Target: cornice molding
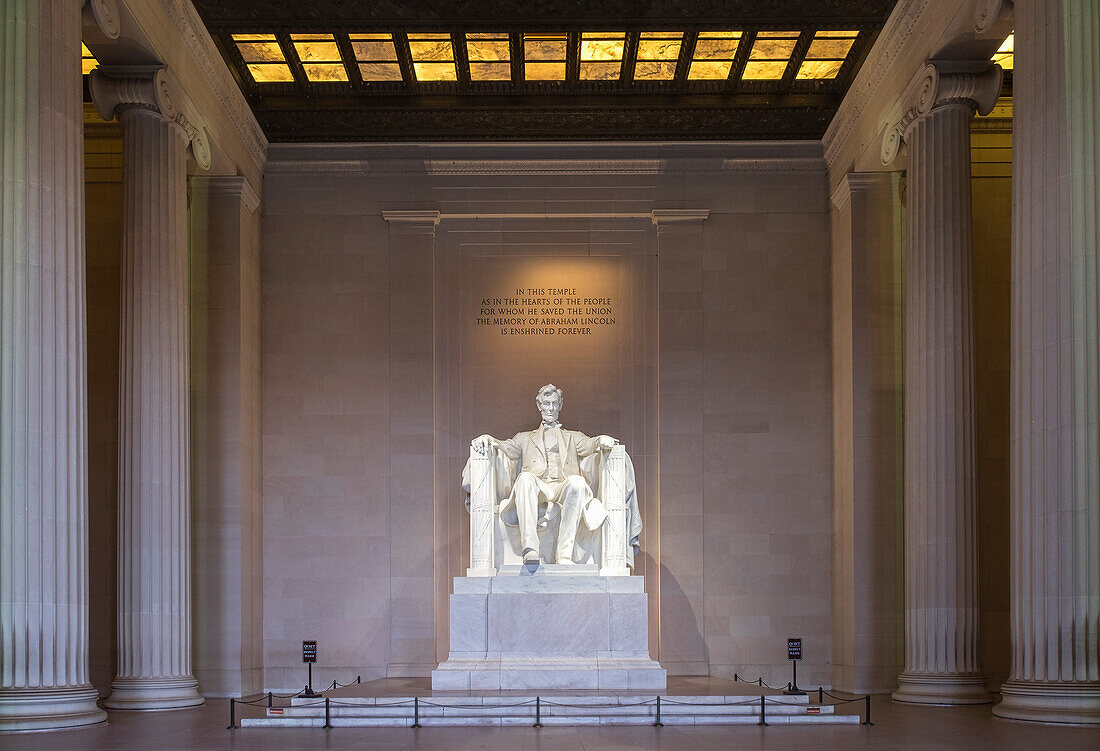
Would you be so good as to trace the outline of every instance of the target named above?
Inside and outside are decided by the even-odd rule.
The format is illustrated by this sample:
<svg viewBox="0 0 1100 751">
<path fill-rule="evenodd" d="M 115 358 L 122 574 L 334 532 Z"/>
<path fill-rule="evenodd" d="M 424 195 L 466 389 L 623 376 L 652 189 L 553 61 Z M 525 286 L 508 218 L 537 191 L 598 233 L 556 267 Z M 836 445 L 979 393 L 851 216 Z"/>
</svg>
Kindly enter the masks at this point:
<svg viewBox="0 0 1100 751">
<path fill-rule="evenodd" d="M 262 170 L 265 164 L 268 142 L 254 115 L 192 3 L 188 0 L 146 0 L 158 4 L 191 58 L 195 61 L 231 123 L 239 134 L 258 170 Z"/>
<path fill-rule="evenodd" d="M 911 36 L 920 18 L 932 0 L 899 0 L 867 57 L 861 67 L 822 139 L 826 164 L 832 164 L 858 124 L 878 89 L 901 54 L 907 41 Z"/>
<path fill-rule="evenodd" d="M 483 144 L 330 144 L 308 145 L 278 144 L 269 149 L 268 174 L 276 174 L 479 175 L 528 175 L 689 174 L 730 172 L 823 174 L 826 168 L 818 141 L 780 142 L 687 143 L 671 144 L 641 142 L 606 145 L 588 143 L 487 145 Z"/>
<path fill-rule="evenodd" d="M 655 209 L 648 214 L 658 229 L 670 225 L 701 224 L 710 216 L 710 209 Z"/>
<path fill-rule="evenodd" d="M 1003 74 L 1002 68 L 991 62 L 953 62 L 938 61 L 927 63 L 912 79 L 903 96 L 903 110 L 901 116 L 888 126 L 883 138 L 880 156 L 883 165 L 890 165 L 897 159 L 910 129 L 915 122 L 942 107 L 963 106 L 984 116 L 991 112 L 999 95 Z"/>
<path fill-rule="evenodd" d="M 435 228 L 439 223 L 442 216 L 438 210 L 386 210 L 381 212 L 383 219 L 391 225 L 419 226 Z"/>
<path fill-rule="evenodd" d="M 197 163 L 204 170 L 209 169 L 211 164 L 210 144 L 206 129 L 185 96 L 179 83 L 166 68 L 159 66 L 101 66 L 90 73 L 89 83 L 92 99 L 100 116 L 106 121 L 112 120 L 123 111 L 134 108 L 146 109 L 156 112 L 182 129 Z"/>
</svg>

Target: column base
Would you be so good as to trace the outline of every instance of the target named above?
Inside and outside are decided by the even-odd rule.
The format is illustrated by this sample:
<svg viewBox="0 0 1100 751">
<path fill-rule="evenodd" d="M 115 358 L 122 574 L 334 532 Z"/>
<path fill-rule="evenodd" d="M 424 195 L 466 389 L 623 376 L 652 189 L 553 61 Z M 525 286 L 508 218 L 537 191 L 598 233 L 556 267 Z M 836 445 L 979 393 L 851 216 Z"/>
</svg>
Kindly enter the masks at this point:
<svg viewBox="0 0 1100 751">
<path fill-rule="evenodd" d="M 1051 723 L 1091 725 L 1100 724 L 1100 682 L 1059 682 L 1010 679 L 1003 684 L 1001 690 L 1004 699 L 991 710 L 995 716 L 1007 719 Z"/>
<path fill-rule="evenodd" d="M 149 711 L 178 709 L 202 705 L 206 700 L 197 691 L 197 680 L 190 676 L 185 677 L 121 678 L 114 679 L 111 684 L 111 694 L 103 703 L 103 707 L 114 710 L 144 710 Z"/>
<path fill-rule="evenodd" d="M 933 705 L 962 705 L 989 704 L 993 702 L 993 697 L 985 687 L 985 677 L 976 673 L 929 673 L 906 671 L 898 677 L 899 688 L 892 693 L 892 699 L 897 702 Z"/>
<path fill-rule="evenodd" d="M 23 689 L 0 689 L 0 732 L 35 732 L 68 729 L 101 724 L 107 721 L 107 714 L 97 706 L 98 692 L 91 686 Z"/>
</svg>

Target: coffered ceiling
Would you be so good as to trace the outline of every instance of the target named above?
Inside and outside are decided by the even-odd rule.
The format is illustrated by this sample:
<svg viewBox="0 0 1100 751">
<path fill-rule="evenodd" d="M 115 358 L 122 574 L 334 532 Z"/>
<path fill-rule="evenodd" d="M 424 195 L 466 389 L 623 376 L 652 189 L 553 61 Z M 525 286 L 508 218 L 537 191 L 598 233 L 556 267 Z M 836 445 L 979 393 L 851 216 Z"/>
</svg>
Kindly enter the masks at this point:
<svg viewBox="0 0 1100 751">
<path fill-rule="evenodd" d="M 356 141 L 688 139 L 779 139 L 820 138 L 896 0 L 661 0 L 622 2 L 563 0 L 413 1 L 405 0 L 192 0 L 270 141 Z"/>
</svg>

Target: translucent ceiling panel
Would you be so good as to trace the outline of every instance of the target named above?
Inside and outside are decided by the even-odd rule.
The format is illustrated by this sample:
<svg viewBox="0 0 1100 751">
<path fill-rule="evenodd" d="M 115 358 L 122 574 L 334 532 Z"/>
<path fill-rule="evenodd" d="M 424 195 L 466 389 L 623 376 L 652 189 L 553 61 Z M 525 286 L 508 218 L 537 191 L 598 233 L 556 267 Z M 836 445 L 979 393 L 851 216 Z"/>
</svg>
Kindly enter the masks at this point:
<svg viewBox="0 0 1100 751">
<path fill-rule="evenodd" d="M 567 39 L 565 34 L 532 34 L 524 33 L 524 64 L 525 78 L 529 81 L 564 81 L 565 77 Z"/>
<path fill-rule="evenodd" d="M 98 65 L 98 63 L 91 51 L 82 43 L 82 73 L 87 74 Z"/>
<path fill-rule="evenodd" d="M 345 82 L 349 79 L 333 34 L 302 34 L 291 34 L 291 39 L 302 65 L 307 78 L 310 82 Z"/>
<path fill-rule="evenodd" d="M 814 79 L 833 79 L 838 74 L 858 35 L 858 31 L 817 31 L 814 36 L 805 58 L 798 71 L 796 78 L 801 80 Z"/>
<path fill-rule="evenodd" d="M 579 77 L 583 80 L 618 80 L 620 76 L 625 45 L 625 33 L 621 32 L 602 33 L 598 32 L 583 32 L 581 40 Z"/>
<path fill-rule="evenodd" d="M 349 35 L 351 46 L 359 68 L 361 77 L 364 82 L 399 82 L 403 80 L 391 33 L 354 33 Z"/>
<path fill-rule="evenodd" d="M 415 74 L 418 81 L 427 82 L 457 81 L 457 71 L 454 60 L 454 53 L 450 33 L 431 33 L 413 32 L 408 35 L 409 45 Z"/>
<path fill-rule="evenodd" d="M 1006 70 L 1012 70 L 1014 61 L 1014 33 L 1008 36 L 1005 41 L 993 56 L 992 60 Z"/>
<path fill-rule="evenodd" d="M 232 38 L 250 73 L 256 83 L 273 83 L 292 82 L 294 78 L 287 64 L 282 50 L 274 34 L 256 33 L 258 34 L 233 34 Z"/>
<path fill-rule="evenodd" d="M 683 32 L 642 32 L 639 39 L 634 78 L 636 80 L 670 80 L 674 78 L 681 47 Z"/>
<path fill-rule="evenodd" d="M 689 80 L 725 80 L 729 75 L 739 44 L 742 32 L 738 31 L 708 31 L 699 33 L 688 75 Z"/>
<path fill-rule="evenodd" d="M 505 33 L 467 33 L 465 37 L 471 77 L 471 81 L 498 81 L 511 79 L 509 35 Z"/>
<path fill-rule="evenodd" d="M 800 34 L 798 31 L 760 31 L 757 35 L 742 76 L 743 80 L 777 80 L 782 79 Z"/>
</svg>

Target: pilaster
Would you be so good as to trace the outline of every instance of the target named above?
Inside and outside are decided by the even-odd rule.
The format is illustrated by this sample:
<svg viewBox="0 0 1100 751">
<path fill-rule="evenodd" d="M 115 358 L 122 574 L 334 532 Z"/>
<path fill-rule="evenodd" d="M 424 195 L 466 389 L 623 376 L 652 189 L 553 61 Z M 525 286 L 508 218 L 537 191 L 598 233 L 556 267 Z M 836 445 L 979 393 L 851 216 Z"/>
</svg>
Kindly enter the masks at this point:
<svg viewBox="0 0 1100 751">
<path fill-rule="evenodd" d="M 901 542 L 903 490 L 902 451 L 904 380 L 902 321 L 902 268 L 904 241 L 900 180 L 896 171 L 847 174 L 832 195 L 831 219 L 832 233 L 833 542 L 832 589 L 833 606 L 832 643 L 833 687 L 853 693 L 880 693 L 892 690 L 901 667 L 900 608 L 903 595 Z"/>
<path fill-rule="evenodd" d="M 80 66 L 81 14 L 79 3 L 21 0 L 6 8 L 0 43 L 0 174 L 2 185 L 0 227 L 0 556 L 0 731 L 37 731 L 97 724 L 106 720 L 88 675 L 88 477 L 86 321 L 82 111 Z"/>
<path fill-rule="evenodd" d="M 1097 263 L 1100 224 L 1100 10 L 1092 0 L 1017 0 L 1014 84 L 1011 431 L 1012 669 L 993 714 L 1010 719 L 1100 725 L 1100 457 L 1100 280 Z"/>
<path fill-rule="evenodd" d="M 704 374 L 703 341 L 703 226 L 710 213 L 708 209 L 657 209 L 650 214 L 657 234 L 659 308 L 658 319 L 659 353 L 658 372 L 661 394 L 659 406 L 659 528 L 650 539 L 660 540 L 660 549 L 647 551 L 662 564 L 662 580 L 674 580 L 678 587 L 658 588 L 651 593 L 660 600 L 660 633 L 657 656 L 670 675 L 705 675 L 709 669 L 705 637 L 705 619 L 694 614 L 705 613 L 703 549 L 693 541 L 704 539 L 703 430 Z M 678 634 L 674 642 L 665 635 Z"/>
<path fill-rule="evenodd" d="M 435 543 L 434 516 L 434 275 L 436 232 L 441 217 L 437 210 L 384 211 L 382 215 L 389 228 L 389 306 L 390 512 L 390 539 L 396 541 L 390 552 L 390 654 L 386 670 L 389 677 L 428 676 L 436 665 L 434 578 L 432 563 Z"/>
</svg>

